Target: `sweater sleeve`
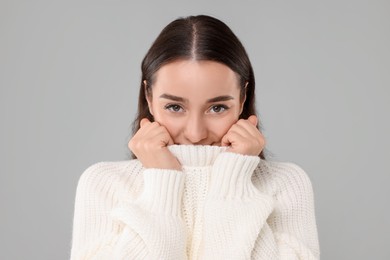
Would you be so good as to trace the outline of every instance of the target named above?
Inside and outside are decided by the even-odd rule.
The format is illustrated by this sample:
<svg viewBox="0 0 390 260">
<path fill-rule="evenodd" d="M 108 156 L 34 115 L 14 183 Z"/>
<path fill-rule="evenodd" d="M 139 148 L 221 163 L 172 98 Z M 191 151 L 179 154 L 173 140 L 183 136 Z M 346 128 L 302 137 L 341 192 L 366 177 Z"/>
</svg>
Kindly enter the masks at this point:
<svg viewBox="0 0 390 260">
<path fill-rule="evenodd" d="M 277 259 L 298 259 L 309 260 L 320 259 L 320 252 L 316 222 L 315 217 L 314 198 L 314 194 L 311 182 L 304 170 L 297 165 L 292 163 L 283 163 L 279 169 L 282 174 L 273 180 L 274 184 L 267 183 L 267 178 L 260 178 L 264 188 L 267 187 L 274 190 L 276 204 L 273 212 L 269 217 L 256 242 L 252 255 L 256 259 L 263 259 L 265 253 L 275 255 Z M 262 175 L 266 177 L 266 173 Z M 276 250 L 271 249 L 276 247 Z"/>
<path fill-rule="evenodd" d="M 200 251 L 201 259 L 250 259 L 252 250 L 259 232 L 264 225 L 273 208 L 273 201 L 271 197 L 258 191 L 251 181 L 252 174 L 259 162 L 260 158 L 256 156 L 250 156 L 237 154 L 228 152 L 224 152 L 217 157 L 213 165 L 210 180 L 208 193 L 205 200 L 205 204 L 203 216 L 203 237 Z"/>
<path fill-rule="evenodd" d="M 306 243 L 306 240 L 302 240 L 302 233 L 308 232 L 307 236 L 316 236 L 316 230 L 310 225 L 305 230 L 305 224 L 313 222 L 313 215 L 307 211 L 312 205 L 307 196 L 311 194 L 305 185 L 296 188 L 300 191 L 296 190 L 278 194 L 276 198 L 272 195 L 255 187 L 251 178 L 255 169 L 260 162 L 260 158 L 253 156 L 248 156 L 226 152 L 220 154 L 214 163 L 210 181 L 209 192 L 205 201 L 202 252 L 202 259 L 309 259 L 316 259 L 316 247 Z M 293 197 L 299 200 L 288 200 L 291 192 L 296 192 Z M 302 185 L 302 183 L 283 183 L 287 186 L 292 185 Z M 270 226 L 269 221 L 273 222 Z"/>
<path fill-rule="evenodd" d="M 160 169 L 147 169 L 143 171 L 144 188 L 140 195 L 134 200 L 122 200 L 118 195 L 118 181 L 116 175 L 108 174 L 102 164 L 98 163 L 88 168 L 82 175 L 77 186 L 74 217 L 71 256 L 71 260 L 82 259 L 186 259 L 186 237 L 185 226 L 180 215 L 181 200 L 184 184 L 184 176 L 181 171 Z"/>
</svg>

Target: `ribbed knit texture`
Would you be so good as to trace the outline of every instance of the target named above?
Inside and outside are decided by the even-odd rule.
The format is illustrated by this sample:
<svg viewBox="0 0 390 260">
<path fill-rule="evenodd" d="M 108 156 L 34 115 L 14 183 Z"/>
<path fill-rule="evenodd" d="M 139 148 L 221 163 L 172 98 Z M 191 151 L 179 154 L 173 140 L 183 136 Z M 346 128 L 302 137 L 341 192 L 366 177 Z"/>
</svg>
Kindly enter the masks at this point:
<svg viewBox="0 0 390 260">
<path fill-rule="evenodd" d="M 292 163 L 266 161 L 254 156 L 248 156 L 227 152 L 226 147 L 183 145 L 170 145 L 169 149 L 178 159 L 182 165 L 182 171 L 164 169 L 144 168 L 138 160 L 107 162 L 99 162 L 88 167 L 80 177 L 76 194 L 71 255 L 71 260 L 82 259 L 250 259 L 319 259 L 319 246 L 315 216 L 313 191 L 310 179 L 302 168 Z"/>
</svg>

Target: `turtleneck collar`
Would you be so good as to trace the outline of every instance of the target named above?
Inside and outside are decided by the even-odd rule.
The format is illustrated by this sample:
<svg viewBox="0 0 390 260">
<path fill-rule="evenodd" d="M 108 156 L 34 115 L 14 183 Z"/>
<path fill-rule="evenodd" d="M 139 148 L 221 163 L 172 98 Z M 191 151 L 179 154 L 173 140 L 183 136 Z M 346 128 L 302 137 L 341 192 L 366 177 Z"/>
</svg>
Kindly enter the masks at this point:
<svg viewBox="0 0 390 260">
<path fill-rule="evenodd" d="M 226 151 L 227 147 L 216 146 L 206 145 L 169 145 L 168 148 L 172 153 L 179 161 L 183 166 L 208 166 L 213 164 L 217 156 L 222 152 Z"/>
</svg>

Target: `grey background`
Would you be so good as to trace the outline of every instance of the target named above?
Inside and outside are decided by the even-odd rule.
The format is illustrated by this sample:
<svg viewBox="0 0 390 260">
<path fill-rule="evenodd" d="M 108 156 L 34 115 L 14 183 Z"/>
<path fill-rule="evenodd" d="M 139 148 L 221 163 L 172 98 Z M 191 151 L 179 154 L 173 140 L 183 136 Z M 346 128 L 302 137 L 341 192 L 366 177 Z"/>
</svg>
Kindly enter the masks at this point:
<svg viewBox="0 0 390 260">
<path fill-rule="evenodd" d="M 389 239 L 390 229 L 389 193 L 390 173 L 388 166 L 389 149 L 390 25 L 390 1 L 384 1 L 170 1 L 140 2 L 130 1 L 8 1 L 0 0 L 0 104 L 1 108 L 0 149 L 0 206 L 0 259 L 69 259 L 75 190 L 80 174 L 91 164 L 101 161 L 126 160 L 128 155 L 127 144 L 136 107 L 141 61 L 152 42 L 164 26 L 177 17 L 193 14 L 210 14 L 226 22 L 238 36 L 246 47 L 256 72 L 258 109 L 273 160 L 295 162 L 305 169 L 313 183 L 322 259 L 390 259 Z"/>
</svg>

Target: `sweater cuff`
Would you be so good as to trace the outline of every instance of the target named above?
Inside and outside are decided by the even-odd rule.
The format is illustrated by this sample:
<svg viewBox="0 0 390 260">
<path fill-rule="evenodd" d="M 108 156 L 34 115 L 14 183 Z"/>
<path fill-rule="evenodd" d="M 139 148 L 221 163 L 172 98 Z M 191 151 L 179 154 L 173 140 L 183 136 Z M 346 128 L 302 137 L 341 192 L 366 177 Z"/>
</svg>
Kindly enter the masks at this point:
<svg viewBox="0 0 390 260">
<path fill-rule="evenodd" d="M 261 160 L 258 156 L 245 155 L 229 152 L 222 152 L 214 162 L 210 182 L 210 195 L 216 197 L 220 197 L 234 199 L 246 198 L 255 196 L 258 192 L 251 180 L 253 172 Z"/>
<path fill-rule="evenodd" d="M 144 183 L 144 189 L 140 196 L 135 203 L 141 206 L 146 210 L 154 213 L 167 215 L 178 216 L 181 214 L 181 202 L 184 186 L 185 175 L 182 171 L 167 169 L 148 168 L 143 171 Z"/>
</svg>

